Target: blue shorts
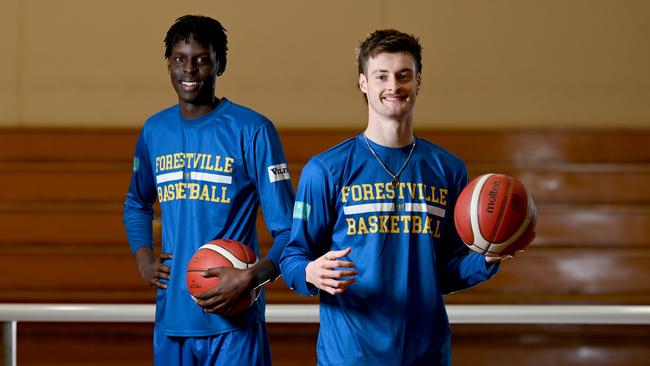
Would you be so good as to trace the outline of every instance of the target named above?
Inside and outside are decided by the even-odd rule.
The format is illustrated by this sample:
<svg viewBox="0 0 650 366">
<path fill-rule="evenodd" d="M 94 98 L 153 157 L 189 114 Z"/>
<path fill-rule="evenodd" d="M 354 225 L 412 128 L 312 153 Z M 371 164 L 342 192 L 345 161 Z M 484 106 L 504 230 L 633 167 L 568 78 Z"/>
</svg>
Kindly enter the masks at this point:
<svg viewBox="0 0 650 366">
<path fill-rule="evenodd" d="M 246 327 L 229 332 L 205 337 L 185 337 L 167 336 L 154 327 L 153 345 L 155 366 L 219 366 L 242 365 L 271 366 L 270 348 L 265 322 L 253 322 Z"/>
</svg>

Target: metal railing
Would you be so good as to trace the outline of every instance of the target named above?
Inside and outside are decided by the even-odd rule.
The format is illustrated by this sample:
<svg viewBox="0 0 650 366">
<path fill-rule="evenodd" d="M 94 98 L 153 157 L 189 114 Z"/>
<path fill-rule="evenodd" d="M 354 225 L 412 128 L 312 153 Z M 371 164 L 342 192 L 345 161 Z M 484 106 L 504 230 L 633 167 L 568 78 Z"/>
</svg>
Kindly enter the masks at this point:
<svg viewBox="0 0 650 366">
<path fill-rule="evenodd" d="M 650 324 L 650 306 L 584 305 L 448 305 L 447 310 L 451 324 L 620 324 L 639 324 L 646 325 Z M 111 304 L 0 304 L 0 319 L 3 323 L 4 366 L 16 366 L 17 326 L 19 322 L 154 322 L 155 305 Z M 270 323 L 319 323 L 319 314 L 318 305 L 299 305 L 267 304 L 266 309 L 266 321 Z"/>
</svg>

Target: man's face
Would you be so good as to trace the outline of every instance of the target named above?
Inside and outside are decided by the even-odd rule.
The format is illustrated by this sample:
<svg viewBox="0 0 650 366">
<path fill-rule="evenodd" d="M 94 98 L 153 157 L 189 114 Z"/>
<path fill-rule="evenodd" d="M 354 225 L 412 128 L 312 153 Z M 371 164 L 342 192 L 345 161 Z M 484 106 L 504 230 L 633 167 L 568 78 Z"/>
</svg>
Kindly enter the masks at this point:
<svg viewBox="0 0 650 366">
<path fill-rule="evenodd" d="M 183 40 L 178 42 L 174 45 L 168 58 L 168 69 L 172 84 L 179 98 L 179 103 L 187 103 L 199 105 L 212 103 L 214 99 L 215 85 L 218 67 L 215 53 L 211 52 L 210 48 L 203 45 L 195 40 L 194 37 L 190 37 L 187 41 Z"/>
<path fill-rule="evenodd" d="M 359 87 L 366 95 L 368 100 L 369 112 L 383 118 L 399 119 L 412 113 L 420 83 L 420 74 L 416 72 L 416 65 L 414 57 L 409 53 L 381 53 L 372 58 L 368 59 L 365 74 L 359 74 Z"/>
</svg>

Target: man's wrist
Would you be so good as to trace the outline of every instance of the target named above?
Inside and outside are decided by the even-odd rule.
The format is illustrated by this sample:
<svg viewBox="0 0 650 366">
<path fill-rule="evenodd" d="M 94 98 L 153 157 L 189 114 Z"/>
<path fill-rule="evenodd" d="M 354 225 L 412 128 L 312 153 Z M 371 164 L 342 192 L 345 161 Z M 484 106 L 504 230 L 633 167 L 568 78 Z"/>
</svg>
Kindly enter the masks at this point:
<svg viewBox="0 0 650 366">
<path fill-rule="evenodd" d="M 253 276 L 253 287 L 257 288 L 275 280 L 279 276 L 279 272 L 277 268 L 273 262 L 267 258 L 263 258 L 258 264 L 251 268 Z"/>
</svg>

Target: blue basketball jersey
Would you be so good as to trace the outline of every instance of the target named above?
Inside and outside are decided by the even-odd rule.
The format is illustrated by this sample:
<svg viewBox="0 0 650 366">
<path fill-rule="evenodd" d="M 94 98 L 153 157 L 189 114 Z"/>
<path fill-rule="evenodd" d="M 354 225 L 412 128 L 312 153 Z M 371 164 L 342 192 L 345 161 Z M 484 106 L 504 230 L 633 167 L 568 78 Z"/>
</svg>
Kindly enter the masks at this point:
<svg viewBox="0 0 650 366">
<path fill-rule="evenodd" d="M 301 295 L 315 295 L 318 289 L 305 281 L 305 268 L 309 262 L 331 250 L 339 250 L 351 247 L 353 251 L 344 260 L 355 262 L 358 273 L 356 281 L 337 297 L 320 291 L 320 327 L 317 350 L 320 365 L 435 365 L 448 363 L 450 330 L 442 294 L 467 288 L 491 277 L 498 269 L 498 265 L 486 266 L 484 256 L 469 251 L 456 232 L 453 221 L 455 200 L 468 181 L 465 163 L 433 143 L 417 138 L 415 148 L 396 185 L 369 148 L 368 143 L 391 172 L 396 173 L 408 158 L 411 147 L 389 148 L 367 141 L 361 135 L 346 141 L 312 158 L 302 172 L 294 208 L 291 238 L 285 249 L 281 263 L 282 274 L 286 283 Z"/>
<path fill-rule="evenodd" d="M 257 208 L 261 205 L 267 227 L 274 238 L 274 244 L 267 256 L 279 267 L 279 259 L 289 236 L 294 196 L 287 165 L 278 135 L 272 123 L 263 116 L 224 98 L 216 109 L 198 119 L 186 120 L 181 117 L 178 104 L 153 115 L 145 124 L 136 145 L 133 175 L 124 206 L 124 220 L 132 253 L 144 246 L 153 247 L 152 233 L 153 203 L 159 201 L 162 220 L 162 252 L 173 253 L 173 259 L 165 261 L 172 269 L 167 289 L 157 289 L 156 326 L 169 336 L 202 336 L 222 333 L 264 318 L 264 294 L 251 309 L 235 317 L 225 317 L 204 312 L 194 301 L 188 292 L 185 273 L 190 258 L 201 245 L 216 238 L 229 238 L 248 244 L 260 257 L 256 228 Z"/>
</svg>

